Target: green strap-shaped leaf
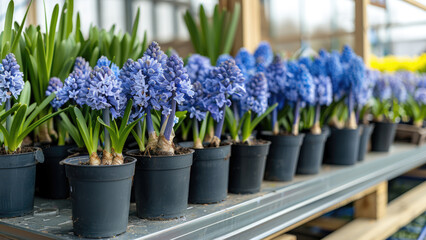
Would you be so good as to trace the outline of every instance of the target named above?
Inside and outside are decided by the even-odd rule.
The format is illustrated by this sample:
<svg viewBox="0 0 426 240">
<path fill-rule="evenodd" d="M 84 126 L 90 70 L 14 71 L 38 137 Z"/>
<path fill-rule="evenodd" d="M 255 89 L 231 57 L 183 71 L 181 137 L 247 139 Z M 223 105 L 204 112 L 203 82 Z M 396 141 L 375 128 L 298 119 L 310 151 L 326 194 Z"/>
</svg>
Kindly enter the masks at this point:
<svg viewBox="0 0 426 240">
<path fill-rule="evenodd" d="M 26 18 L 32 3 L 32 0 L 29 3 L 23 19 L 22 18 L 21 24 L 20 24 L 15 38 L 12 44 L 11 48 L 11 52 L 15 52 L 19 42 L 25 24 Z"/>
<path fill-rule="evenodd" d="M 51 95 L 44 99 L 42 103 L 36 107 L 34 111 L 31 114 L 26 120 L 24 126 L 26 128 L 30 125 L 33 120 L 38 116 L 55 97 L 56 95 L 57 94 L 53 93 Z"/>
<path fill-rule="evenodd" d="M 2 58 L 3 60 L 10 50 L 9 48 L 7 49 L 4 48 L 7 42 L 9 42 L 10 45 L 12 30 L 13 15 L 14 9 L 14 1 L 10 1 L 7 8 L 6 12 L 6 16 L 4 26 L 3 36 L 1 44 L 1 48 L 0 48 L 2 52 L 1 55 L 1 60 Z"/>
<path fill-rule="evenodd" d="M 9 110 L 4 112 L 4 113 L 1 114 L 0 118 L 0 122 L 3 123 L 6 119 L 6 118 L 17 110 L 21 105 L 20 103 L 17 103 L 13 105 Z"/>
<path fill-rule="evenodd" d="M 132 53 L 133 48 L 134 50 L 134 45 L 136 40 L 138 28 L 139 22 L 140 12 L 140 8 L 138 8 L 137 13 L 134 20 L 133 24 L 132 33 L 128 50 L 127 56 L 130 56 Z"/>
<path fill-rule="evenodd" d="M 64 113 L 60 113 L 60 116 L 62 120 L 63 126 L 77 145 L 80 147 L 84 146 L 84 142 L 78 130 L 70 120 L 66 114 Z"/>
<path fill-rule="evenodd" d="M 242 142 L 243 142 L 247 141 L 250 136 L 252 132 L 252 125 L 251 116 L 251 112 L 250 110 L 245 113 L 243 118 L 244 120 L 244 122 L 242 128 Z"/>
<path fill-rule="evenodd" d="M 251 124 L 251 128 L 250 131 L 253 131 L 260 122 L 275 109 L 278 105 L 276 102 L 275 104 L 269 107 L 264 113 L 259 116 L 258 116 L 253 120 Z"/>
<path fill-rule="evenodd" d="M 225 34 L 226 37 L 224 46 L 223 53 L 230 53 L 234 41 L 235 35 L 239 20 L 240 15 L 241 7 L 239 3 L 236 3 L 234 6 L 234 10 L 232 14 L 232 18 L 230 24 L 229 23 L 229 28 L 227 32 Z"/>
</svg>

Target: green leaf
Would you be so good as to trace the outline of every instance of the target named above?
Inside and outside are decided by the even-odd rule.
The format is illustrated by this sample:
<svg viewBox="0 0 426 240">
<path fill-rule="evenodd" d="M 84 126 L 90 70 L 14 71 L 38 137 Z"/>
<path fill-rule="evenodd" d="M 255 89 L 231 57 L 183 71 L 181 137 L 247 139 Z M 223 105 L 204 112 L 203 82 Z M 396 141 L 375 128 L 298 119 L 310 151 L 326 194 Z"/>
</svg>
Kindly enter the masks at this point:
<svg viewBox="0 0 426 240">
<path fill-rule="evenodd" d="M 139 22 L 140 12 L 140 8 L 138 8 L 136 16 L 133 23 L 132 33 L 130 42 L 128 50 L 129 51 L 127 55 L 128 56 L 130 56 L 134 47 L 135 42 L 136 40 L 138 28 Z"/>
<path fill-rule="evenodd" d="M 230 22 L 228 31 L 224 32 L 226 37 L 223 52 L 224 53 L 230 53 L 234 40 L 236 31 L 238 24 L 240 15 L 241 7 L 239 3 L 236 3 L 234 6 L 234 10 L 232 14 L 232 17 L 231 22 Z"/>
<path fill-rule="evenodd" d="M 55 92 L 54 94 L 53 92 L 51 95 L 44 99 L 42 103 L 36 107 L 36 108 L 27 119 L 25 122 L 24 127 L 25 128 L 27 128 L 31 123 L 40 113 L 56 96 Z"/>
<path fill-rule="evenodd" d="M 81 111 L 76 107 L 74 107 L 74 111 L 76 118 L 79 131 L 89 153 L 92 153 L 92 147 L 91 149 L 92 143 L 89 131 L 87 126 L 86 121 Z"/>
<path fill-rule="evenodd" d="M 62 120 L 63 125 L 66 130 L 77 145 L 79 147 L 80 147 L 84 146 L 84 142 L 78 130 L 70 120 L 66 114 L 64 113 L 60 113 L 60 116 Z"/>
<path fill-rule="evenodd" d="M 38 35 L 37 44 L 37 69 L 39 78 L 38 79 L 38 87 L 39 95 L 35 95 L 35 97 L 38 104 L 42 101 L 42 97 L 47 86 L 49 79 L 49 75 L 46 63 L 45 53 L 44 49 L 44 45 L 42 39 L 42 35 L 39 31 Z M 38 99 L 36 98 L 39 97 Z"/>
<path fill-rule="evenodd" d="M 214 57 L 215 53 L 214 44 L 214 40 L 209 26 L 208 21 L 203 5 L 200 5 L 199 14 L 200 18 L 201 30 L 203 34 L 205 42 L 205 44 L 207 47 L 207 57 L 208 55 L 211 61 L 211 65 L 212 63 L 213 65 L 216 60 Z"/>
<path fill-rule="evenodd" d="M 14 148 L 19 145 L 17 141 L 18 136 L 22 129 L 27 109 L 27 105 L 21 105 L 18 109 L 16 113 L 14 114 L 12 124 L 10 128 L 11 129 L 7 129 L 10 133 L 11 138 L 9 144 L 11 148 Z"/>
<path fill-rule="evenodd" d="M 71 33 L 73 29 L 73 20 L 72 22 L 73 14 L 73 10 L 74 3 L 73 5 L 73 0 L 67 0 L 66 20 L 65 25 L 65 31 L 66 29 L 65 33 L 66 34 L 64 38 L 68 38 Z"/>
<path fill-rule="evenodd" d="M 6 49 L 4 48 L 7 42 L 9 42 L 10 45 L 12 30 L 13 15 L 14 9 L 14 3 L 13 1 L 9 1 L 8 7 L 7 7 L 5 20 L 4 27 L 3 36 L 1 44 L 2 44 L 0 50 L 1 48 L 2 52 L 1 59 L 4 59 L 7 54 L 9 53 L 10 49 Z"/>
<path fill-rule="evenodd" d="M 188 31 L 189 32 L 192 44 L 193 45 L 196 52 L 203 55 L 204 53 L 202 47 L 201 48 L 200 34 L 198 30 L 195 22 L 192 16 L 188 10 L 184 16 L 184 18 Z"/>
<path fill-rule="evenodd" d="M 244 121 L 242 131 L 242 142 L 246 142 L 251 135 L 252 131 L 253 127 L 252 129 L 251 115 L 251 111 L 247 111 L 244 115 L 248 115 L 247 116 L 243 116 Z"/>
<path fill-rule="evenodd" d="M 202 122 L 199 133 L 199 137 L 201 140 L 201 142 L 204 142 L 205 135 L 207 130 L 207 125 L 209 117 L 209 112 L 207 112 L 205 117 Z M 196 122 L 196 119 L 195 120 Z"/>
<path fill-rule="evenodd" d="M 54 51 L 55 41 L 56 30 L 57 22 L 59 11 L 59 6 L 60 5 L 56 4 L 53 11 L 51 18 L 50 27 L 48 34 L 48 40 L 46 44 L 47 56 L 46 63 L 47 61 L 47 71 L 49 75 L 50 73 L 50 69 L 51 69 Z"/>
<path fill-rule="evenodd" d="M 25 24 L 26 18 L 32 3 L 32 0 L 29 3 L 23 19 L 22 18 L 21 24 L 20 24 L 15 38 L 12 44 L 11 51 L 11 52 L 15 52 L 19 42 Z"/>
<path fill-rule="evenodd" d="M 27 104 L 27 106 L 30 102 L 31 94 L 31 86 L 30 82 L 26 81 L 23 90 L 21 91 L 21 95 L 19 97 L 19 103 L 23 104 Z"/>
<path fill-rule="evenodd" d="M 4 112 L 5 113 L 1 113 L 0 119 L 0 123 L 3 123 L 6 119 L 6 118 L 17 110 L 21 105 L 20 103 L 17 103 L 13 105 L 9 110 Z"/>
<path fill-rule="evenodd" d="M 278 105 L 276 102 L 275 104 L 269 107 L 262 115 L 258 116 L 255 118 L 254 119 L 251 124 L 251 128 L 250 131 L 252 132 L 261 121 L 275 109 Z"/>
</svg>

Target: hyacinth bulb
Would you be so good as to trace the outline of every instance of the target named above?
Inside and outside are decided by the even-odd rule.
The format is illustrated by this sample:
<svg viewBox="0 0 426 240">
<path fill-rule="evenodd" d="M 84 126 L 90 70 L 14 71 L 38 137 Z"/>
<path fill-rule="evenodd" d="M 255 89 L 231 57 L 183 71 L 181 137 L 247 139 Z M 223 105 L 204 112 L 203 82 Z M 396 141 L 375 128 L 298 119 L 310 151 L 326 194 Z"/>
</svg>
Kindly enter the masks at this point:
<svg viewBox="0 0 426 240">
<path fill-rule="evenodd" d="M 59 78 L 53 77 L 49 80 L 49 84 L 45 93 L 46 96 L 50 96 L 53 93 L 55 93 L 63 87 L 63 83 L 62 82 Z"/>
<path fill-rule="evenodd" d="M 265 112 L 268 106 L 268 96 L 269 98 L 268 89 L 268 82 L 264 74 L 260 72 L 251 77 L 246 83 L 245 88 L 246 86 L 246 97 L 241 100 L 241 107 L 244 112 L 251 110 L 259 115 Z"/>
<path fill-rule="evenodd" d="M 20 70 L 20 66 L 19 66 L 13 53 L 8 53 L 5 58 L 0 64 L 0 99 L 1 103 L 5 102 L 13 96 L 16 100 L 20 94 L 24 87 L 23 73 Z"/>
</svg>

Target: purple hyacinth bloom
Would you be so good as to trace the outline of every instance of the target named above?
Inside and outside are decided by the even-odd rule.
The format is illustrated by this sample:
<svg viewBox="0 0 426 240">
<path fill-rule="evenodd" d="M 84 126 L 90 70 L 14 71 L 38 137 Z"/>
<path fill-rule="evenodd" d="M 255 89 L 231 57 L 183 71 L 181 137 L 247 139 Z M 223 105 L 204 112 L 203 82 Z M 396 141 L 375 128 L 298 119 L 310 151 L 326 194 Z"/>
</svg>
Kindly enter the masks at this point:
<svg viewBox="0 0 426 240">
<path fill-rule="evenodd" d="M 312 61 L 312 63 L 310 68 L 310 72 L 313 77 L 325 76 L 329 76 L 327 74 L 326 64 L 325 59 L 317 57 Z"/>
<path fill-rule="evenodd" d="M 89 91 L 87 97 L 86 104 L 91 108 L 95 110 L 103 110 L 109 108 L 113 119 L 117 118 L 121 116 L 125 107 L 127 99 L 125 97 L 122 93 L 121 87 L 121 83 L 110 68 L 105 66 L 99 67 L 96 66 L 90 74 L 89 81 Z"/>
<path fill-rule="evenodd" d="M 305 65 L 306 68 L 310 71 L 311 71 L 312 64 L 312 60 L 308 57 L 302 57 L 298 59 L 298 63 L 301 64 Z"/>
<path fill-rule="evenodd" d="M 187 64 L 185 67 L 187 70 L 187 72 L 192 83 L 199 81 L 199 82 L 203 82 L 205 77 L 212 66 L 211 67 L 210 60 L 206 57 L 202 56 L 198 54 L 192 54 L 188 59 Z"/>
<path fill-rule="evenodd" d="M 283 94 L 285 90 L 287 73 L 286 65 L 279 55 L 276 55 L 273 60 L 273 61 L 267 68 L 265 72 L 265 76 L 268 82 L 268 88 L 270 93 L 273 94 Z"/>
<path fill-rule="evenodd" d="M 419 88 L 415 91 L 414 96 L 414 98 L 417 103 L 421 105 L 425 105 L 426 103 L 426 88 L 421 87 L 423 88 Z"/>
<path fill-rule="evenodd" d="M 187 70 L 192 85 L 192 89 L 194 93 L 193 97 L 186 96 L 183 104 L 180 108 L 181 110 L 186 111 L 190 114 L 190 118 L 196 118 L 199 122 L 205 118 L 207 110 L 207 107 L 204 101 L 205 95 L 204 88 L 203 84 L 207 75 L 212 67 L 209 59 L 203 56 L 196 54 L 192 54 L 188 59 L 187 65 L 185 67 Z"/>
<path fill-rule="evenodd" d="M 426 88 L 426 74 L 422 74 L 420 75 L 419 75 L 416 77 L 417 85 L 418 88 Z"/>
<path fill-rule="evenodd" d="M 63 87 L 63 83 L 62 82 L 59 78 L 55 77 L 53 77 L 49 80 L 49 84 L 45 93 L 46 96 L 50 96 L 52 93 L 56 93 L 57 91 Z"/>
<path fill-rule="evenodd" d="M 392 92 L 393 97 L 397 99 L 399 103 L 402 103 L 406 101 L 407 99 L 407 91 L 405 87 L 400 78 L 394 75 L 393 76 L 389 78 L 389 81 Z"/>
<path fill-rule="evenodd" d="M 253 55 L 245 48 L 241 48 L 235 57 L 235 61 L 237 65 L 240 69 L 246 79 L 250 78 L 248 77 L 254 74 L 255 70 L 256 61 Z"/>
<path fill-rule="evenodd" d="M 326 76 L 321 75 L 317 77 L 313 77 L 313 80 L 315 84 L 315 100 L 316 104 L 323 106 L 323 105 L 327 106 L 331 104 L 332 100 L 332 94 L 333 96 L 331 80 L 328 76 Z"/>
<path fill-rule="evenodd" d="M 20 66 L 19 66 L 13 53 L 10 53 L 6 55 L 5 59 L 2 60 L 0 68 L 0 102 L 3 103 L 12 96 L 17 99 L 24 87 L 23 73 L 20 70 Z"/>
<path fill-rule="evenodd" d="M 269 43 L 264 41 L 260 43 L 254 53 L 254 59 L 255 57 L 257 71 L 261 71 L 265 70 L 268 65 L 273 61 L 273 52 L 271 47 Z"/>
<path fill-rule="evenodd" d="M 412 95 L 415 91 L 419 83 L 419 79 L 420 80 L 414 73 L 407 71 L 402 71 L 394 73 L 394 75 L 401 79 L 408 93 Z"/>
<path fill-rule="evenodd" d="M 381 74 L 381 76 L 377 79 L 375 87 L 374 86 L 373 96 L 381 101 L 388 100 L 392 97 L 392 91 L 388 78 L 392 77 L 391 76 L 387 74 Z"/>
<path fill-rule="evenodd" d="M 81 57 L 77 57 L 75 61 L 74 68 L 73 66 L 73 71 L 77 69 L 83 72 L 90 72 L 92 70 L 89 64 L 85 59 Z"/>
<path fill-rule="evenodd" d="M 167 56 L 161 49 L 158 43 L 154 41 L 148 46 L 148 47 L 144 54 L 145 55 L 147 55 L 154 59 L 160 64 L 161 64 L 161 67 L 164 68 L 166 67 Z"/>
<path fill-rule="evenodd" d="M 231 59 L 233 59 L 233 57 L 228 54 L 223 54 L 219 56 L 216 62 L 216 66 L 220 66 L 222 63 L 227 61 Z"/>
<path fill-rule="evenodd" d="M 327 74 L 330 78 L 332 82 L 333 94 L 335 98 L 339 98 L 343 96 L 340 86 L 343 74 L 343 69 L 341 64 L 340 61 L 339 53 L 336 52 L 330 53 L 326 59 L 326 63 L 325 63 Z"/>
<path fill-rule="evenodd" d="M 291 104 L 295 103 L 299 101 L 304 104 L 315 104 L 315 85 L 312 76 L 304 65 L 299 65 L 293 62 L 289 62 L 287 66 L 288 67 L 288 71 L 286 93 L 286 98 Z"/>
<path fill-rule="evenodd" d="M 367 104 L 371 97 L 372 99 L 374 86 L 376 85 L 377 80 L 380 76 L 380 72 L 376 70 L 373 70 L 367 69 L 365 73 L 365 77 L 362 82 L 360 91 L 355 97 L 356 104 L 361 107 Z"/>
<path fill-rule="evenodd" d="M 103 56 L 101 56 L 98 60 L 96 66 L 99 67 L 106 66 L 104 67 L 109 67 L 115 75 L 117 77 L 119 76 L 120 70 L 118 66 L 110 61 L 107 57 Z"/>
<path fill-rule="evenodd" d="M 243 75 L 233 59 L 231 59 L 224 62 L 219 66 L 211 69 L 206 77 L 204 87 L 205 85 L 206 97 L 206 105 L 208 110 L 211 114 L 214 120 L 218 122 L 222 119 L 224 114 L 223 108 L 226 104 L 226 106 L 231 106 L 231 102 L 227 97 L 241 96 L 246 93 L 244 86 L 244 82 L 245 80 Z"/>
<path fill-rule="evenodd" d="M 160 110 L 161 108 L 159 101 L 160 94 L 159 93 L 161 87 L 160 84 L 160 78 L 163 78 L 163 69 L 158 61 L 147 55 L 145 55 L 136 61 L 128 61 L 123 68 L 124 69 L 120 74 L 122 83 L 124 87 L 129 86 L 131 92 L 124 92 L 129 94 L 128 97 L 134 99 L 134 107 L 132 115 L 132 118 L 138 118 L 142 116 L 146 109 L 154 108 L 156 110 Z"/>
<path fill-rule="evenodd" d="M 259 115 L 263 114 L 266 110 L 268 106 L 268 96 L 269 98 L 268 89 L 268 82 L 265 77 L 264 73 L 260 72 L 251 77 L 249 81 L 247 81 L 245 86 L 246 88 L 246 93 L 247 93 L 245 98 L 241 99 L 241 105 L 244 112 L 251 110 Z"/>
<path fill-rule="evenodd" d="M 352 49 L 349 45 L 345 45 L 343 48 L 342 52 L 340 56 L 340 61 L 343 63 L 348 63 L 350 62 L 352 58 L 356 57 L 356 56 Z"/>
<path fill-rule="evenodd" d="M 192 85 L 186 70 L 184 66 L 183 61 L 178 55 L 172 55 L 167 59 L 166 66 L 164 70 L 164 76 L 165 80 L 161 83 L 162 87 L 160 90 L 160 104 L 162 108 L 162 115 L 168 116 L 172 111 L 170 103 L 174 100 L 178 104 L 182 104 L 185 100 L 185 96 L 193 97 L 194 93 L 192 90 Z"/>
<path fill-rule="evenodd" d="M 365 76 L 365 65 L 361 57 L 354 57 L 350 59 L 348 63 L 344 65 L 344 74 L 340 83 L 340 89 L 344 91 L 345 94 L 349 94 L 351 93 L 354 97 L 358 95 L 360 93 L 362 85 L 362 82 Z"/>
</svg>

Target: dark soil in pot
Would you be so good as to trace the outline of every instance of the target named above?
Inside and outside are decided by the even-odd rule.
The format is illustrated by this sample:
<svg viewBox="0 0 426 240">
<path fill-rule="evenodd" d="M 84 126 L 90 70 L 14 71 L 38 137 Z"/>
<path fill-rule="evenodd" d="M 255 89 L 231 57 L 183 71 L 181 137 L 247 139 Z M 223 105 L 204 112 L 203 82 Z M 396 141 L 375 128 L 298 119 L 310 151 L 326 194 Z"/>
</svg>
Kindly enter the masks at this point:
<svg viewBox="0 0 426 240">
<path fill-rule="evenodd" d="M 355 129 L 339 129 L 332 127 L 330 129 L 330 135 L 326 142 L 324 153 L 324 162 L 329 164 L 344 165 L 352 165 L 357 162 L 359 147 L 359 139 L 360 135 L 359 132 L 359 128 Z"/>
<path fill-rule="evenodd" d="M 228 189 L 229 166 L 231 151 L 231 143 L 223 143 L 219 148 L 205 146 L 205 149 L 194 149 L 193 162 L 191 169 L 189 196 L 189 202 L 200 204 L 217 203 L 226 200 Z M 180 143 L 181 146 L 186 147 L 192 147 L 194 142 L 186 142 L 184 143 Z"/>
<path fill-rule="evenodd" d="M 94 238 L 114 237 L 125 232 L 127 228 L 129 212 L 131 184 L 134 173 L 136 159 L 129 157 L 125 157 L 123 165 L 93 166 L 81 164 L 88 161 L 89 156 L 81 156 L 65 159 L 61 163 L 65 165 L 66 174 L 69 180 L 71 192 L 70 197 L 72 204 L 72 217 L 74 234 L 81 237 Z"/>
<path fill-rule="evenodd" d="M 21 216 L 33 212 L 34 193 L 35 191 L 36 167 L 36 162 L 44 162 L 43 154 L 40 148 L 24 148 L 23 153 L 6 155 L 2 153 L 0 156 L 0 217 L 12 217 Z"/>
<path fill-rule="evenodd" d="M 359 161 L 360 161 L 364 160 L 366 153 L 367 153 L 369 141 L 375 126 L 372 122 L 372 124 L 366 124 L 360 125 L 360 130 L 361 132 L 359 145 L 358 160 Z"/>
<path fill-rule="evenodd" d="M 397 123 L 375 122 L 375 127 L 372 134 L 371 139 L 371 149 L 372 151 L 381 152 L 388 152 L 390 148 L 390 147 L 394 141 L 397 125 Z"/>
<path fill-rule="evenodd" d="M 69 154 L 70 157 L 80 156 L 84 156 L 89 155 L 86 148 L 72 147 L 67 150 Z"/>
<path fill-rule="evenodd" d="M 261 185 L 264 175 L 266 160 L 271 142 L 268 141 L 260 140 L 253 145 L 234 143 L 231 148 L 231 153 L 229 177 L 228 191 L 232 193 L 245 194 L 256 193 L 260 191 Z"/>
<path fill-rule="evenodd" d="M 296 172 L 299 174 L 317 174 L 320 170 L 323 158 L 324 152 L 325 143 L 327 139 L 329 132 L 324 130 L 321 134 L 316 134 L 306 133 L 300 150 L 300 153 Z"/>
<path fill-rule="evenodd" d="M 274 135 L 270 132 L 263 132 L 262 138 L 271 142 L 267 158 L 265 171 L 265 175 L 264 179 L 272 181 L 291 181 L 296 173 L 296 168 L 299 156 L 300 150 L 305 134 L 302 133 L 296 136 L 292 135 Z"/>
<path fill-rule="evenodd" d="M 37 165 L 37 178 L 38 192 L 41 197 L 53 199 L 65 199 L 69 197 L 69 187 L 68 180 L 65 173 L 65 167 L 58 163 L 65 159 L 69 154 L 67 150 L 71 147 L 69 146 L 45 146 L 43 149 L 45 159 L 44 163 Z"/>
<path fill-rule="evenodd" d="M 194 151 L 189 149 L 184 153 L 172 156 L 146 156 L 137 150 L 126 151 L 126 155 L 135 157 L 137 159 L 136 170 L 134 180 L 135 196 L 137 212 L 138 217 L 156 220 L 160 220 L 178 218 L 184 216 L 187 208 L 188 200 L 190 172 Z"/>
</svg>

